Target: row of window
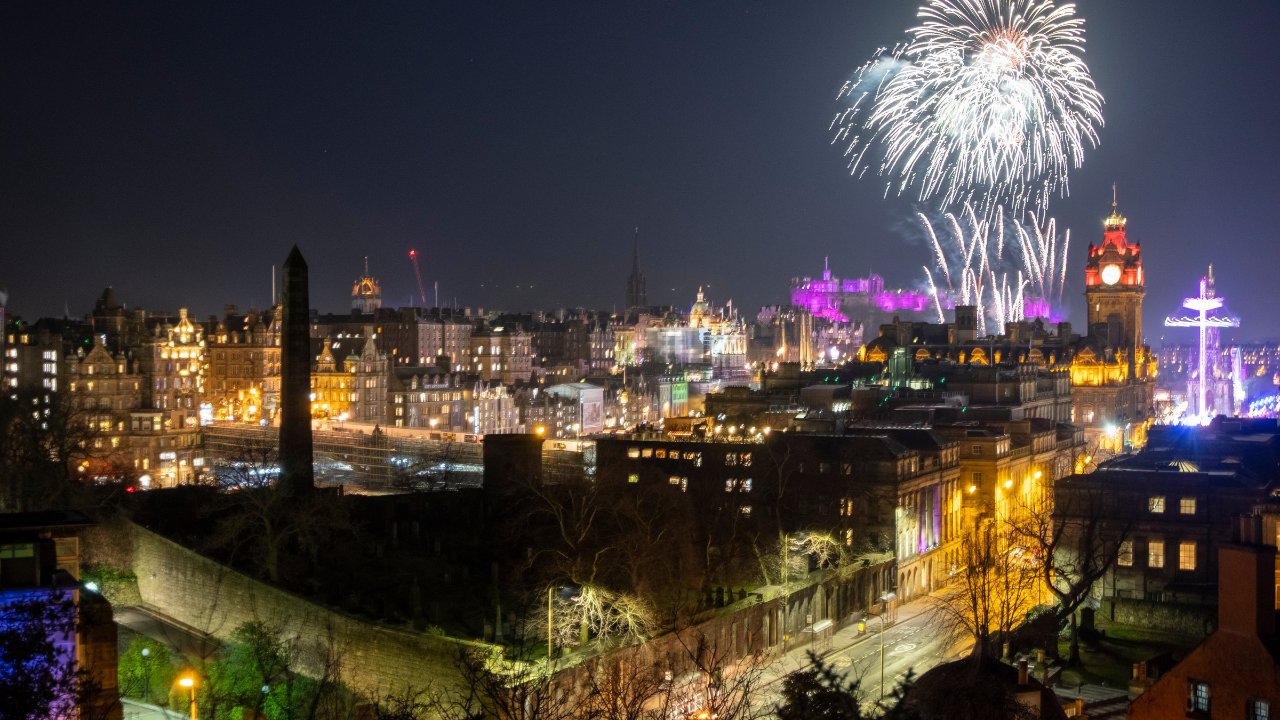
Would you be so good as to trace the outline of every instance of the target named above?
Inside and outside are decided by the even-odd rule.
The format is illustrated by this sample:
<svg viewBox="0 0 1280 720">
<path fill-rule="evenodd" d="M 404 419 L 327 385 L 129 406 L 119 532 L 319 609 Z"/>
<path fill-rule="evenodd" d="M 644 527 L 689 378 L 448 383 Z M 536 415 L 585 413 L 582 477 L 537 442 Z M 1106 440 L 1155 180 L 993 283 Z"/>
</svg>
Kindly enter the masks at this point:
<svg viewBox="0 0 1280 720">
<path fill-rule="evenodd" d="M 1197 543 L 1193 541 L 1180 541 L 1178 545 L 1178 570 L 1194 571 L 1197 566 Z M 1147 567 L 1159 569 L 1166 567 L 1166 546 L 1164 540 L 1148 540 L 1147 545 Z M 1135 561 L 1133 540 L 1126 540 L 1120 546 L 1117 564 L 1122 567 L 1132 567 Z"/>
<path fill-rule="evenodd" d="M 1150 496 L 1148 504 L 1149 513 L 1157 514 L 1163 514 L 1166 510 L 1166 496 Z M 1196 497 L 1180 497 L 1179 509 L 1180 514 L 1189 515 L 1194 515 L 1196 512 Z"/>
<path fill-rule="evenodd" d="M 1188 693 L 1186 709 L 1188 714 L 1195 713 L 1203 713 L 1207 715 L 1211 709 L 1211 692 L 1209 682 L 1200 680 L 1190 679 L 1188 683 Z M 1248 699 L 1246 703 L 1244 717 L 1248 720 L 1271 720 L 1270 703 L 1264 700 Z"/>
</svg>

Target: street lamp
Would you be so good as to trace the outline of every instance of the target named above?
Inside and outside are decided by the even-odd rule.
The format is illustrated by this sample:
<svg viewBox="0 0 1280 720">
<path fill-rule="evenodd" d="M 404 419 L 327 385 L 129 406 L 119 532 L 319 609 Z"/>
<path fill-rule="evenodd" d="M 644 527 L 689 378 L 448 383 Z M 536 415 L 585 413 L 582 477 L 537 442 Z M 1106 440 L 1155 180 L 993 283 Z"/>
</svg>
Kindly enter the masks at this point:
<svg viewBox="0 0 1280 720">
<path fill-rule="evenodd" d="M 887 603 L 897 597 L 894 593 L 889 593 L 878 599 L 883 603 L 882 614 L 878 617 L 881 621 L 880 642 L 880 653 L 881 657 L 880 670 L 880 699 L 883 700 L 884 694 L 884 685 L 885 651 L 884 645 L 885 625 L 885 616 L 888 611 Z"/>
<path fill-rule="evenodd" d="M 143 698 L 143 702 L 147 702 L 149 698 L 149 663 L 150 649 L 144 647 L 141 652 L 144 676 Z"/>
<path fill-rule="evenodd" d="M 195 684 L 195 680 L 192 674 L 188 674 L 183 676 L 179 681 L 179 685 L 190 690 L 190 714 L 191 720 L 198 720 L 198 713 Z"/>
</svg>

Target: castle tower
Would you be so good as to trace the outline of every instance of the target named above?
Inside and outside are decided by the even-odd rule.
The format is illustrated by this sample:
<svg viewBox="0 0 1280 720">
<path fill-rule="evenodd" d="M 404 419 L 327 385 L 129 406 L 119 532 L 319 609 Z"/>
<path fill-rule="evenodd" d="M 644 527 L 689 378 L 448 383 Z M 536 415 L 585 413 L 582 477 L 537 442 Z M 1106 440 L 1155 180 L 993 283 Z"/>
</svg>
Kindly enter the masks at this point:
<svg viewBox="0 0 1280 720">
<path fill-rule="evenodd" d="M 369 274 L 367 257 L 365 257 L 365 273 L 357 279 L 352 289 L 352 308 L 362 313 L 370 313 L 381 307 L 381 296 L 380 285 L 376 279 Z"/>
<path fill-rule="evenodd" d="M 1118 336 L 1116 346 L 1124 348 L 1134 348 L 1142 343 L 1142 302 L 1145 295 L 1140 244 L 1127 242 L 1125 227 L 1126 219 L 1119 214 L 1113 198 L 1113 211 L 1104 222 L 1104 239 L 1100 246 L 1089 245 L 1086 269 L 1086 292 L 1088 333 Z"/>
<path fill-rule="evenodd" d="M 627 309 L 648 306 L 646 290 L 646 276 L 641 272 L 638 242 L 638 228 L 637 226 L 633 248 L 633 266 L 627 280 L 626 305 Z"/>
</svg>

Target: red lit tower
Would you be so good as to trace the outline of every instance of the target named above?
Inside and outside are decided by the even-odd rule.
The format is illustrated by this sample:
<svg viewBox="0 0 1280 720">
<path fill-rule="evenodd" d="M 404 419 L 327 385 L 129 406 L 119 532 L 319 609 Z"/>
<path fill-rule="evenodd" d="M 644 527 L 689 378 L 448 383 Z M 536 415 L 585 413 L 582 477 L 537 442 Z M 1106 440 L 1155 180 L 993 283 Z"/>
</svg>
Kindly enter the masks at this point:
<svg viewBox="0 0 1280 720">
<path fill-rule="evenodd" d="M 1142 302 L 1145 295 L 1140 243 L 1127 241 L 1125 229 L 1126 219 L 1120 215 L 1113 199 L 1113 211 L 1104 222 L 1104 240 L 1098 247 L 1090 243 L 1085 273 L 1086 279 L 1087 320 L 1089 333 L 1107 333 L 1106 326 L 1119 319 L 1121 341 L 1117 344 L 1121 347 L 1132 348 L 1142 343 Z"/>
</svg>

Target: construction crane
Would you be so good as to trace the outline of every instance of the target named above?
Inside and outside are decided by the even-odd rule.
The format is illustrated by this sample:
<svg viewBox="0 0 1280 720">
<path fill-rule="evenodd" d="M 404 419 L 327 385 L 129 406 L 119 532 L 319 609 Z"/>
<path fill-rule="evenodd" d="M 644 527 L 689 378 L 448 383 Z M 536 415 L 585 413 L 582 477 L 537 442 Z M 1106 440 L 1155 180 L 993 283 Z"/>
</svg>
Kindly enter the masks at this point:
<svg viewBox="0 0 1280 720">
<path fill-rule="evenodd" d="M 409 253 L 413 266 L 419 290 L 423 308 L 426 308 L 425 292 L 424 289 L 417 260 L 416 250 L 411 249 Z"/>
</svg>

